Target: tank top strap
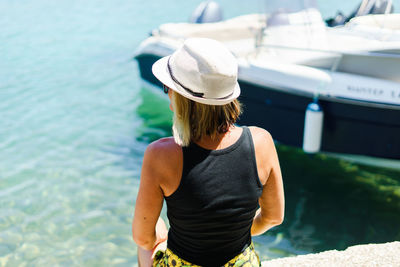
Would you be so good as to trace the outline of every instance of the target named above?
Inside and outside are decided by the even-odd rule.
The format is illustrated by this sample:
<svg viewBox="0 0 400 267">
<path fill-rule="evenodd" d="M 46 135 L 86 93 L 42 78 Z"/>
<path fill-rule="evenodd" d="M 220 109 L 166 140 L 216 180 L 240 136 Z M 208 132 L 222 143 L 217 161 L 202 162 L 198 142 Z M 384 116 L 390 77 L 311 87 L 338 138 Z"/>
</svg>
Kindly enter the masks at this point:
<svg viewBox="0 0 400 267">
<path fill-rule="evenodd" d="M 242 125 L 244 138 L 243 145 L 249 148 L 250 150 L 251 156 L 252 154 L 251 161 L 252 167 L 251 172 L 252 170 L 252 176 L 255 178 L 258 188 L 262 190 L 263 186 L 259 177 L 258 172 L 257 164 L 256 159 L 255 146 L 252 135 L 250 130 L 247 126 L 243 126 Z"/>
</svg>

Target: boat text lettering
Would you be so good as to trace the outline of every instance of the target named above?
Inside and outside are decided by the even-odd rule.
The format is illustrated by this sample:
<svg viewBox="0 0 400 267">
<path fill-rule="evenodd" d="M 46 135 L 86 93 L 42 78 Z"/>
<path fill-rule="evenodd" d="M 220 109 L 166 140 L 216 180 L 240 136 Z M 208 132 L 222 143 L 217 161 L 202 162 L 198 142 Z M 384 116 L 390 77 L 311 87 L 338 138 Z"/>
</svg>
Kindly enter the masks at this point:
<svg viewBox="0 0 400 267">
<path fill-rule="evenodd" d="M 359 93 L 372 95 L 377 96 L 383 95 L 384 94 L 384 90 L 376 88 L 363 87 L 359 86 L 349 86 L 351 85 L 347 86 L 348 91 L 355 92 Z"/>
<path fill-rule="evenodd" d="M 400 99 L 400 90 L 396 91 L 394 89 L 391 93 L 392 98 L 399 99 Z"/>
</svg>

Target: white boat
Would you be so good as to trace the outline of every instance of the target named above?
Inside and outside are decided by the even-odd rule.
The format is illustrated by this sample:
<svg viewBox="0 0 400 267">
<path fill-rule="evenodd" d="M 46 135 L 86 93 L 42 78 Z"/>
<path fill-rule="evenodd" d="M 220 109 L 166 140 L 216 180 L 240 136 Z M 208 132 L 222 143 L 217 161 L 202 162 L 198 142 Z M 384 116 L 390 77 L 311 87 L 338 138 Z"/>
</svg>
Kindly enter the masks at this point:
<svg viewBox="0 0 400 267">
<path fill-rule="evenodd" d="M 303 147 L 311 152 L 319 150 L 400 159 L 400 14 L 377 14 L 361 16 L 352 19 L 341 27 L 327 27 L 318 10 L 314 7 L 288 12 L 281 10 L 267 14 L 250 14 L 223 21 L 203 24 L 187 23 L 164 24 L 152 32 L 152 36 L 143 41 L 136 54 L 142 78 L 151 83 L 159 85 L 158 81 L 151 75 L 151 65 L 159 58 L 170 54 L 181 45 L 184 39 L 190 37 L 205 37 L 217 39 L 225 44 L 239 60 L 239 80 L 242 90 L 241 100 L 245 107 L 244 112 L 240 120 L 240 124 L 256 124 L 269 130 L 276 140 L 285 144 Z M 307 110 L 310 118 L 306 117 L 307 106 L 313 101 L 317 102 L 318 110 Z M 306 119 L 315 123 L 305 123 Z M 311 142 L 311 149 L 306 145 Z"/>
</svg>

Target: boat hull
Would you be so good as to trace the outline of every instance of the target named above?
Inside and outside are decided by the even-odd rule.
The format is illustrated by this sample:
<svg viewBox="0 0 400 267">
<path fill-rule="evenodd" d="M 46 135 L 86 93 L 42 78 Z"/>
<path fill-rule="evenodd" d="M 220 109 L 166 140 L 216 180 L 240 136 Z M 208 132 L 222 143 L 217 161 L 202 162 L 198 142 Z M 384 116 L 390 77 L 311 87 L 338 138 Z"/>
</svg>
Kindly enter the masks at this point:
<svg viewBox="0 0 400 267">
<path fill-rule="evenodd" d="M 318 101 L 324 112 L 324 118 L 321 151 L 354 154 L 358 154 L 385 158 L 400 159 L 400 106 L 395 105 L 371 103 L 325 96 L 321 96 Z M 267 129 L 278 142 L 292 146 L 301 147 L 303 143 L 303 137 L 305 113 L 307 106 L 313 99 L 313 94 L 291 90 L 282 90 L 278 88 L 272 88 L 241 80 L 239 75 L 239 81 L 242 91 L 240 100 L 244 106 L 243 112 L 238 123 L 244 125 L 256 125 Z M 141 54 L 135 57 L 139 65 L 140 74 L 143 79 L 161 88 L 161 83 L 151 74 L 151 65 L 161 57 L 151 54 Z"/>
<path fill-rule="evenodd" d="M 367 103 L 360 104 L 354 101 L 324 97 L 320 97 L 319 103 L 324 113 L 324 119 L 322 136 L 321 151 L 367 155 L 371 156 L 400 159 L 400 110 L 390 106 Z M 305 113 L 307 106 L 312 100 L 312 95 L 293 94 L 271 88 L 263 87 L 246 82 L 240 81 L 242 92 L 240 100 L 245 105 L 244 110 L 239 123 L 255 125 L 268 129 L 276 140 L 285 144 L 300 147 L 303 143 L 303 137 Z"/>
</svg>

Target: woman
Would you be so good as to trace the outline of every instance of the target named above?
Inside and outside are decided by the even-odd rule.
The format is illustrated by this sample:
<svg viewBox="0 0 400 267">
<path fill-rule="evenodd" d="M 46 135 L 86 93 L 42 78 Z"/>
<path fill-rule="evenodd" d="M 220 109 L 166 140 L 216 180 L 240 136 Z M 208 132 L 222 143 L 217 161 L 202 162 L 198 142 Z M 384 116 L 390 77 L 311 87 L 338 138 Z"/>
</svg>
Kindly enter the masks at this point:
<svg viewBox="0 0 400 267">
<path fill-rule="evenodd" d="M 170 109 L 174 112 L 173 121 L 173 137 L 161 139 L 150 144 L 146 150 L 143 161 L 140 186 L 137 198 L 132 228 L 134 239 L 138 246 L 139 266 L 180 266 L 184 265 L 201 266 L 240 266 L 245 263 L 251 266 L 261 266 L 252 244 L 251 236 L 262 234 L 270 228 L 281 223 L 284 215 L 284 195 L 279 162 L 271 135 L 263 129 L 255 127 L 239 127 L 234 125 L 240 113 L 240 105 L 237 99 L 241 91 L 236 78 L 238 68 L 235 57 L 220 43 L 214 40 L 203 38 L 192 38 L 186 40 L 183 46 L 171 55 L 158 60 L 153 66 L 153 74 L 164 84 L 164 91 L 168 93 L 170 100 Z M 159 215 L 165 198 L 167 206 L 167 213 L 170 225 L 169 232 Z M 167 250 L 159 249 L 167 243 Z"/>
</svg>

